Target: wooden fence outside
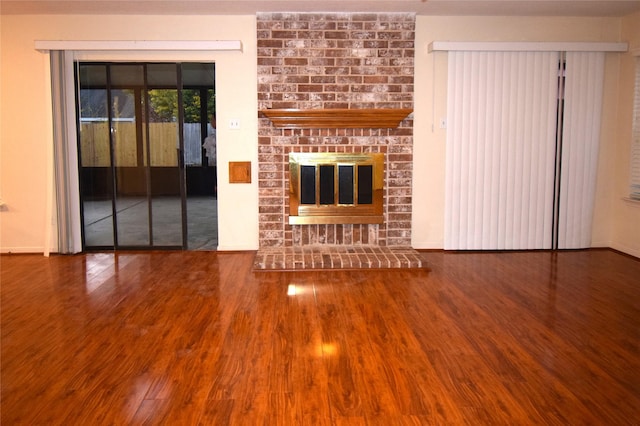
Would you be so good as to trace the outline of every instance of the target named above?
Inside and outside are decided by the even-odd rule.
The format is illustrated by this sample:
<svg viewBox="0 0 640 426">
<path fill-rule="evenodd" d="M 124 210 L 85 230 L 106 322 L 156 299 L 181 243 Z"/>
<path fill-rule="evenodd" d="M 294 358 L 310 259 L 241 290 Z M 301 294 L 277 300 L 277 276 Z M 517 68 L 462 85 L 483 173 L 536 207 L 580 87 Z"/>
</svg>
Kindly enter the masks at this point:
<svg viewBox="0 0 640 426">
<path fill-rule="evenodd" d="M 109 148 L 109 124 L 105 122 L 87 122 L 81 124 L 80 148 L 81 162 L 82 167 L 107 167 L 111 166 Z M 178 163 L 178 123 L 171 122 L 167 123 L 149 123 L 150 155 L 150 163 L 152 167 L 176 167 Z M 147 164 L 146 143 L 141 143 L 139 148 L 136 136 L 136 123 L 132 122 L 113 122 L 114 132 L 114 161 L 116 167 L 134 167 Z M 185 164 L 190 165 L 200 165 L 202 156 L 200 123 L 186 123 L 184 127 L 185 139 Z M 143 134 L 143 142 L 147 136 Z"/>
</svg>

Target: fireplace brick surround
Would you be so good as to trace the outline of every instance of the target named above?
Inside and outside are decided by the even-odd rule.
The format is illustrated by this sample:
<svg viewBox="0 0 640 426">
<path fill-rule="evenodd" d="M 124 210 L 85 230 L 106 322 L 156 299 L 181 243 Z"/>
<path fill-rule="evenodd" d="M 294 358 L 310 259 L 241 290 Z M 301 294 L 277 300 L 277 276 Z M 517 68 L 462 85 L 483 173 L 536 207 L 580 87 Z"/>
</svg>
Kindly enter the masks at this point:
<svg viewBox="0 0 640 426">
<path fill-rule="evenodd" d="M 277 253 L 294 253 L 309 247 L 326 246 L 332 248 L 344 246 L 342 251 L 361 246 L 373 249 L 408 248 L 411 242 L 411 216 L 413 145 L 413 121 L 411 115 L 396 128 L 283 129 L 274 127 L 269 119 L 260 115 L 258 128 L 259 244 L 261 252 L 278 257 Z M 258 103 L 259 110 L 274 108 L 310 109 L 413 108 L 414 88 L 414 45 L 415 15 L 410 13 L 259 13 L 257 17 Z M 289 152 L 385 153 L 384 224 L 288 225 L 289 202 L 288 198 L 289 184 L 288 156 Z M 266 254 L 259 259 L 266 260 Z"/>
</svg>

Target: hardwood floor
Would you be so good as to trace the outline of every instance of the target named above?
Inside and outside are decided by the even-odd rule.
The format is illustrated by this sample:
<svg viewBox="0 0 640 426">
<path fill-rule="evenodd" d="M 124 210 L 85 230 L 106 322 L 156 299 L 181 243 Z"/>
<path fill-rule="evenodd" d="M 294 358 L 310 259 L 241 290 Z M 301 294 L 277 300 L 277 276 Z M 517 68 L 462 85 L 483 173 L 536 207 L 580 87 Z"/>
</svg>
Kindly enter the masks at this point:
<svg viewBox="0 0 640 426">
<path fill-rule="evenodd" d="M 253 272 L 253 253 L 165 252 L 91 254 L 71 256 L 11 255 L 1 256 L 1 425 L 199 425 L 433 425 L 438 424 L 501 425 L 631 425 L 640 422 L 640 261 L 609 250 L 591 251 L 506 253 L 424 253 L 431 270 L 322 271 L 318 272 Z"/>
</svg>

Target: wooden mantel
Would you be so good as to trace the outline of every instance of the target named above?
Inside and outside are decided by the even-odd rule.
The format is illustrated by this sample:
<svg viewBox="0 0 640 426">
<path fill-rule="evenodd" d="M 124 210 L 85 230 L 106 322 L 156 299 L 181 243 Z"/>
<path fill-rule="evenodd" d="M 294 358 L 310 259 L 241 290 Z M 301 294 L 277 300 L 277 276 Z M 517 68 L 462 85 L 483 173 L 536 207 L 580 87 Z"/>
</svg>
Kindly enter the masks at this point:
<svg viewBox="0 0 640 426">
<path fill-rule="evenodd" d="M 265 109 L 260 111 L 265 117 L 269 118 L 275 127 L 280 128 L 395 128 L 414 110 L 406 108 L 400 109 L 395 108 L 391 109 L 309 109 L 305 110 L 297 109 Z"/>
</svg>

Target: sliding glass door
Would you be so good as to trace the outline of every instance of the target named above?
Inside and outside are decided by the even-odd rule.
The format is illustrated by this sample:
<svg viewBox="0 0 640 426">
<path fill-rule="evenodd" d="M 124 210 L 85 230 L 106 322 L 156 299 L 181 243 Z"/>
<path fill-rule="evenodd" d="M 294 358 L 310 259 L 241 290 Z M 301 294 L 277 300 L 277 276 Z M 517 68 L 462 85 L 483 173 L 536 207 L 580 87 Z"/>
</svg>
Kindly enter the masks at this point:
<svg viewBox="0 0 640 426">
<path fill-rule="evenodd" d="M 200 100 L 191 99 L 191 105 L 185 105 L 183 85 L 183 64 L 170 63 L 79 63 L 77 69 L 81 192 L 83 223 L 83 242 L 85 249 L 189 248 L 188 238 L 185 133 L 185 122 L 185 109 L 194 108 L 199 111 L 198 120 L 206 125 L 207 109 L 201 109 Z M 202 151 L 202 133 L 193 140 L 188 139 L 189 151 Z M 213 64 L 198 64 L 210 73 L 207 84 L 213 94 Z M 209 214 L 208 220 L 217 226 L 215 217 Z M 185 64 L 188 70 L 193 67 Z"/>
</svg>

